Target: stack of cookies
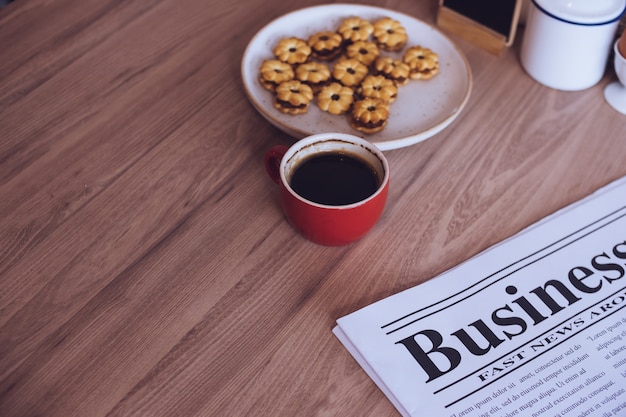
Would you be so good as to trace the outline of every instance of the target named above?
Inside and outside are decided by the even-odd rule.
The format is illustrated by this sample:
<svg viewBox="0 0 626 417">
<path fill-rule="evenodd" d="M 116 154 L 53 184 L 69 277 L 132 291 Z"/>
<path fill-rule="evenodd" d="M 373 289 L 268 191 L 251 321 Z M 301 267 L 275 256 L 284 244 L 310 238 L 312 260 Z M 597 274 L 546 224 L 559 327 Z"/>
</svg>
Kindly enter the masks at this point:
<svg viewBox="0 0 626 417">
<path fill-rule="evenodd" d="M 336 31 L 320 31 L 309 36 L 306 40 L 295 36 L 280 39 L 273 49 L 274 58 L 265 60 L 260 69 L 259 81 L 263 87 L 275 94 L 274 107 L 283 113 L 295 115 L 306 113 L 314 98 L 320 109 L 334 115 L 349 115 L 349 123 L 354 129 L 367 134 L 381 131 L 388 123 L 390 106 L 398 97 L 398 88 L 413 80 L 426 80 L 435 76 L 439 71 L 438 55 L 430 49 L 420 46 L 413 46 L 405 49 L 408 41 L 406 30 L 398 21 L 385 17 L 372 22 L 358 17 L 350 17 L 343 20 Z M 404 51 L 401 59 L 385 56 L 385 52 L 399 52 Z"/>
</svg>

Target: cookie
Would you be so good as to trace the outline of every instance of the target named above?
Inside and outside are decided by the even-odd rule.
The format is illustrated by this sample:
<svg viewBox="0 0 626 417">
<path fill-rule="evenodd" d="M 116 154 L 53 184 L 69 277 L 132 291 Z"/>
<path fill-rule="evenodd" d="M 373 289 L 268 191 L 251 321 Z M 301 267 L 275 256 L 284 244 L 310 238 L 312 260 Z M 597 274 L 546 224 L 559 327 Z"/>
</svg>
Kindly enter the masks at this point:
<svg viewBox="0 0 626 417">
<path fill-rule="evenodd" d="M 369 21 L 356 17 L 350 17 L 343 20 L 339 26 L 337 31 L 342 37 L 347 44 L 355 42 L 368 40 L 373 31 L 373 26 Z"/>
<path fill-rule="evenodd" d="M 372 98 L 379 99 L 388 103 L 392 103 L 396 100 L 398 92 L 398 88 L 393 81 L 381 75 L 368 75 L 361 83 L 357 93 L 360 98 Z"/>
<path fill-rule="evenodd" d="M 295 75 L 292 67 L 288 64 L 273 58 L 272 60 L 265 60 L 262 64 L 260 68 L 259 81 L 264 88 L 273 92 L 278 84 L 293 79 Z"/>
<path fill-rule="evenodd" d="M 314 34 L 309 37 L 307 41 L 308 46 L 310 47 L 314 58 L 324 61 L 330 61 L 334 59 L 342 53 L 343 38 L 339 33 L 330 31 L 323 31 Z"/>
<path fill-rule="evenodd" d="M 438 54 L 427 48 L 420 46 L 413 46 L 406 50 L 403 56 L 403 61 L 409 65 L 410 71 L 410 79 L 422 79 L 426 80 L 432 78 L 439 73 L 439 69 L 440 67 Z"/>
<path fill-rule="evenodd" d="M 379 132 L 387 125 L 389 114 L 389 105 L 384 101 L 372 98 L 364 98 L 366 99 L 356 101 L 351 112 L 350 123 L 353 128 L 361 132 L 369 134 Z"/>
<path fill-rule="evenodd" d="M 388 56 L 386 57 L 380 57 L 375 61 L 374 66 L 375 74 L 382 75 L 387 78 L 390 79 L 399 86 L 404 85 L 409 82 L 410 68 L 408 64 L 397 59 Z"/>
<path fill-rule="evenodd" d="M 345 54 L 346 57 L 356 59 L 365 65 L 369 66 L 377 59 L 380 54 L 380 50 L 375 42 L 369 41 L 359 41 L 351 44 L 347 46 Z"/>
<path fill-rule="evenodd" d="M 308 63 L 301 64 L 296 67 L 295 74 L 295 78 L 307 85 L 316 93 L 325 85 L 328 83 L 331 78 L 331 73 L 329 68 L 326 64 L 318 62 L 306 62 Z"/>
<path fill-rule="evenodd" d="M 332 71 L 333 78 L 343 85 L 350 87 L 357 87 L 368 74 L 368 67 L 356 59 L 343 58 L 336 62 Z"/>
<path fill-rule="evenodd" d="M 313 100 L 314 95 L 312 89 L 307 85 L 297 80 L 292 80 L 279 84 L 276 88 L 276 95 L 274 105 L 281 112 L 293 115 L 307 113 L 310 102 Z"/>
<path fill-rule="evenodd" d="M 354 91 L 349 87 L 344 86 L 336 82 L 334 82 L 322 88 L 316 98 L 318 107 L 322 110 L 334 115 L 338 115 L 346 113 L 351 107 L 354 100 Z"/>
<path fill-rule="evenodd" d="M 408 36 L 404 27 L 397 21 L 387 17 L 385 17 L 373 23 L 373 37 L 380 48 L 386 51 L 399 51 L 404 48 L 408 40 Z"/>
<path fill-rule="evenodd" d="M 311 53 L 311 49 L 305 41 L 296 37 L 282 38 L 276 45 L 273 51 L 274 55 L 281 61 L 293 65 L 303 63 L 309 60 Z"/>
</svg>

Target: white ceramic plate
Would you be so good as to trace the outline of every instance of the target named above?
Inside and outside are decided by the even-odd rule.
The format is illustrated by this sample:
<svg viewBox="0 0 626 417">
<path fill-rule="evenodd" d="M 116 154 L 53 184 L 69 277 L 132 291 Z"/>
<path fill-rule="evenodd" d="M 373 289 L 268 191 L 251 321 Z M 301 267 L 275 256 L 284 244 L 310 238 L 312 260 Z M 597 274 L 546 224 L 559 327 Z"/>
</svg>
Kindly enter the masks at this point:
<svg viewBox="0 0 626 417">
<path fill-rule="evenodd" d="M 434 27 L 407 15 L 383 8 L 348 4 L 333 4 L 302 9 L 287 14 L 271 22 L 257 33 L 249 43 L 243 56 L 241 69 L 243 81 L 248 97 L 256 109 L 273 125 L 298 139 L 312 134 L 330 132 L 348 133 L 362 136 L 374 143 L 382 150 L 396 149 L 414 144 L 431 137 L 447 127 L 459 114 L 467 102 L 471 91 L 472 79 L 470 67 L 465 57 L 449 39 Z M 263 60 L 273 58 L 272 49 L 282 37 L 295 36 L 305 39 L 313 33 L 324 30 L 336 30 L 343 19 L 351 16 L 357 16 L 371 21 L 387 16 L 399 21 L 406 29 L 409 37 L 407 46 L 420 45 L 431 49 L 439 55 L 441 73 L 429 80 L 411 80 L 408 84 L 399 87 L 398 98 L 391 106 L 388 124 L 381 132 L 369 135 L 353 130 L 345 116 L 332 115 L 322 111 L 313 103 L 306 114 L 294 116 L 282 113 L 273 107 L 274 95 L 259 84 L 258 75 Z M 384 51 L 380 54 L 401 58 L 402 52 L 392 53 Z"/>
</svg>

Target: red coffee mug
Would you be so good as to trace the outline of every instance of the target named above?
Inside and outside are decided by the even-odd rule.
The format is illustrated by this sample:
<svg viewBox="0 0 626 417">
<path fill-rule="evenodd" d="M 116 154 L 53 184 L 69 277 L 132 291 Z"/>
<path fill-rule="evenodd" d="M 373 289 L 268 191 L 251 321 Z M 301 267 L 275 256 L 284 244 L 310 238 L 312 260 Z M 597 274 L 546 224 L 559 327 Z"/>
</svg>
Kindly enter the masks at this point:
<svg viewBox="0 0 626 417">
<path fill-rule="evenodd" d="M 348 244 L 361 238 L 374 226 L 382 214 L 387 198 L 389 183 L 389 168 L 388 163 L 382 152 L 372 143 L 353 135 L 338 133 L 324 133 L 307 137 L 297 142 L 289 148 L 279 145 L 272 148 L 265 154 L 265 167 L 270 177 L 278 184 L 282 208 L 289 223 L 305 237 L 316 243 L 329 246 L 336 246 Z M 344 205 L 327 205 L 308 200 L 295 192 L 290 183 L 294 171 L 302 162 L 316 156 L 329 153 L 341 153 L 353 155 L 365 162 L 376 172 L 379 186 L 374 193 L 360 201 Z"/>
</svg>

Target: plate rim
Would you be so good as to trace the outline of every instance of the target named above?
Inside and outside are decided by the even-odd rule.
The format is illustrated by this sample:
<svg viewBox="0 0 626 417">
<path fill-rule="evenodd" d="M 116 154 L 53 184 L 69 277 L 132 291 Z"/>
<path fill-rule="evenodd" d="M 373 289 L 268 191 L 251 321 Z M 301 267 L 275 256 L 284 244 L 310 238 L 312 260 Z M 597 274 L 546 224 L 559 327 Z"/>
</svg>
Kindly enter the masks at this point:
<svg viewBox="0 0 626 417">
<path fill-rule="evenodd" d="M 379 141 L 372 140 L 355 131 L 354 134 L 374 144 L 382 151 L 402 148 L 416 144 L 434 136 L 446 128 L 458 117 L 469 101 L 473 85 L 473 76 L 470 65 L 465 55 L 451 39 L 434 25 L 403 12 L 381 7 L 360 4 L 344 3 L 335 3 L 298 8 L 277 17 L 267 23 L 256 32 L 246 46 L 241 61 L 240 70 L 242 81 L 247 97 L 257 112 L 274 126 L 298 140 L 315 133 L 304 131 L 296 126 L 285 124 L 271 115 L 262 104 L 257 102 L 255 95 L 251 92 L 248 80 L 246 63 L 251 56 L 252 47 L 256 40 L 266 33 L 270 27 L 274 26 L 276 22 L 296 14 L 303 14 L 307 11 L 326 9 L 340 9 L 351 8 L 355 10 L 354 14 L 359 14 L 358 10 L 373 12 L 401 15 L 403 18 L 413 20 L 429 27 L 440 36 L 451 46 L 453 51 L 462 61 L 467 86 L 462 98 L 454 111 L 438 123 L 422 131 L 412 135 Z"/>
</svg>

